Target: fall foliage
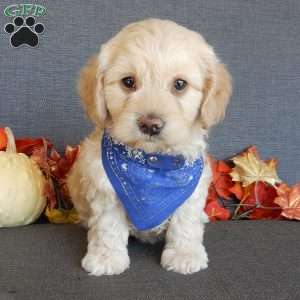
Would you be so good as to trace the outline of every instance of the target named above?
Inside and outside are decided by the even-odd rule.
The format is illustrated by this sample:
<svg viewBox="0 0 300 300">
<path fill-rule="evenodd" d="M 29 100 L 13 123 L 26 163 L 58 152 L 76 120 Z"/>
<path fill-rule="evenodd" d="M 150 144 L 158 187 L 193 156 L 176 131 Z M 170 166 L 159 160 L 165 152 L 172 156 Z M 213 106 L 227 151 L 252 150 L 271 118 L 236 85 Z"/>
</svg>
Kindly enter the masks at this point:
<svg viewBox="0 0 300 300">
<path fill-rule="evenodd" d="M 300 220 L 300 183 L 291 187 L 281 181 L 277 173 L 277 160 L 273 158 L 269 160 L 262 160 L 255 146 L 251 146 L 244 151 L 227 160 L 217 160 L 210 156 L 209 159 L 212 171 L 212 181 L 208 193 L 205 211 L 211 221 L 247 219 L 253 220 L 268 219 L 280 219 L 284 218 L 291 219 Z M 17 151 L 24 153 L 36 161 L 43 172 L 47 180 L 45 191 L 48 200 L 48 204 L 44 212 L 50 222 L 55 223 L 79 223 L 78 216 L 71 203 L 66 184 L 66 177 L 78 154 L 79 150 L 79 146 L 73 147 L 67 145 L 64 155 L 60 154 L 47 139 L 41 138 L 24 138 L 16 140 Z M 5 149 L 7 142 L 7 138 L 3 129 L 0 127 L 0 150 Z"/>
<path fill-rule="evenodd" d="M 276 170 L 277 164 L 277 160 L 273 159 L 263 161 L 260 157 L 258 152 L 255 146 L 251 146 L 241 153 L 226 161 L 216 161 L 214 158 L 210 157 L 213 179 L 210 187 L 205 210 L 211 221 L 233 219 L 249 219 L 253 220 L 266 219 L 279 219 L 283 217 L 293 219 L 300 219 L 300 183 L 291 188 L 284 184 L 280 184 L 281 182 Z M 233 209 L 233 213 L 229 213 Z"/>
</svg>

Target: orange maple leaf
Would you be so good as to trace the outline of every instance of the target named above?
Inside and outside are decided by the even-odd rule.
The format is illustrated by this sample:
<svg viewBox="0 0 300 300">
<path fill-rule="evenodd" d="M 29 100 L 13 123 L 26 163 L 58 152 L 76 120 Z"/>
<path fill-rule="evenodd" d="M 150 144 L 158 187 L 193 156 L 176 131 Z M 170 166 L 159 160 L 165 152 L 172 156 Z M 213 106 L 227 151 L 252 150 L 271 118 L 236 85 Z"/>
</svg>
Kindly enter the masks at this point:
<svg viewBox="0 0 300 300">
<path fill-rule="evenodd" d="M 286 184 L 282 184 L 278 187 L 277 191 L 278 197 L 273 201 L 276 203 L 283 209 L 281 215 L 285 217 L 285 218 L 292 219 L 300 220 L 300 181 L 299 183 L 292 187 L 290 187 Z"/>
<path fill-rule="evenodd" d="M 44 147 L 45 147 L 46 144 L 47 149 L 51 149 L 53 145 L 47 140 L 43 138 L 23 138 L 19 139 L 16 139 L 16 147 L 18 152 L 21 152 L 29 156 L 31 156 L 35 150 L 39 150 Z"/>
</svg>

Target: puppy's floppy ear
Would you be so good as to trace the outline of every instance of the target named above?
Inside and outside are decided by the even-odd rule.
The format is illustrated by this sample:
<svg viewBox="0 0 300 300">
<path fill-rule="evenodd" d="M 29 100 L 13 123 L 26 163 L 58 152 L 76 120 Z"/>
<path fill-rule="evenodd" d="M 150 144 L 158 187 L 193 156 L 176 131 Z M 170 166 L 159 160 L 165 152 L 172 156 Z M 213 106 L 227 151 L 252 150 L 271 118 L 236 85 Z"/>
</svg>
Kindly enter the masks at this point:
<svg viewBox="0 0 300 300">
<path fill-rule="evenodd" d="M 88 116 L 96 125 L 103 126 L 107 116 L 107 112 L 105 104 L 104 96 L 103 91 L 103 74 L 100 69 L 98 58 L 96 55 L 91 57 L 81 71 L 78 84 L 78 91 L 82 102 L 86 112 Z"/>
<path fill-rule="evenodd" d="M 225 66 L 225 65 L 218 63 L 213 68 L 209 68 L 206 77 L 204 84 L 203 91 L 203 100 L 200 113 L 200 118 L 203 128 L 207 129 L 216 124 L 224 118 L 226 109 L 232 92 L 232 84 L 231 77 Z"/>
</svg>

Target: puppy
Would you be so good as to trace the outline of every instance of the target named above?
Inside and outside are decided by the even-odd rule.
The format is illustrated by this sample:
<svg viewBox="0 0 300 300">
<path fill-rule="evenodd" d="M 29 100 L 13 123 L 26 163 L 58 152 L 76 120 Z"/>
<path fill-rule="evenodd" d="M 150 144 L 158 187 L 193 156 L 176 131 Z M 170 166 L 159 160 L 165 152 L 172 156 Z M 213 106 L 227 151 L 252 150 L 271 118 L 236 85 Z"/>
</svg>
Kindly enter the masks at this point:
<svg viewBox="0 0 300 300">
<path fill-rule="evenodd" d="M 206 140 L 209 129 L 223 118 L 231 93 L 231 77 L 212 49 L 200 34 L 167 20 L 151 19 L 128 25 L 101 47 L 100 53 L 90 58 L 80 75 L 78 90 L 86 112 L 95 125 L 95 129 L 81 144 L 80 154 L 69 175 L 67 182 L 71 197 L 83 223 L 88 229 L 88 243 L 87 252 L 82 261 L 82 267 L 93 276 L 120 274 L 130 266 L 127 247 L 129 234 L 151 244 L 161 238 L 165 238 L 165 246 L 161 258 L 161 264 L 165 269 L 184 274 L 190 274 L 206 268 L 208 264 L 208 259 L 203 243 L 204 224 L 208 221 L 204 208 L 211 179 L 211 172 L 206 153 L 207 144 Z"/>
</svg>

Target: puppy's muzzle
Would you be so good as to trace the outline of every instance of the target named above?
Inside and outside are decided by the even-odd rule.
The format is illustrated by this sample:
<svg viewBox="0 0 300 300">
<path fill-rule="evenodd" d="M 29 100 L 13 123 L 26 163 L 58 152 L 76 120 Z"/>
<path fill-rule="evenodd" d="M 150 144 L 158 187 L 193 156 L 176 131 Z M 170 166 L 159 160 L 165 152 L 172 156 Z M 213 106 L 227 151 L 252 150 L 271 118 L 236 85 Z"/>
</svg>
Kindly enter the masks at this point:
<svg viewBox="0 0 300 300">
<path fill-rule="evenodd" d="M 147 114 L 149 115 L 142 116 L 137 119 L 137 124 L 141 132 L 148 135 L 152 136 L 155 135 L 159 135 L 165 124 L 165 122 L 160 118 L 152 114 Z"/>
</svg>

